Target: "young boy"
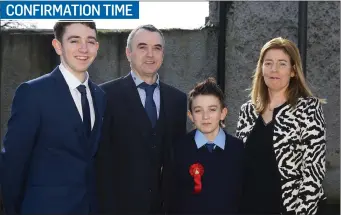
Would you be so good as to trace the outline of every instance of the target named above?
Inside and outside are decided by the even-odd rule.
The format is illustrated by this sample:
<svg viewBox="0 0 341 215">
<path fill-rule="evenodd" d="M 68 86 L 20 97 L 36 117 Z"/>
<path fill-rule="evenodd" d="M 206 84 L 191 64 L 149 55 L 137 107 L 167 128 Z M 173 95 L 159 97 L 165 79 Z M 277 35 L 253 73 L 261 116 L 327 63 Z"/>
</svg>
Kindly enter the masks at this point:
<svg viewBox="0 0 341 215">
<path fill-rule="evenodd" d="M 212 77 L 196 85 L 194 89 L 189 92 L 189 108 L 188 115 L 190 119 L 194 124 L 196 128 L 185 136 L 183 139 L 174 144 L 174 177 L 175 186 L 172 200 L 171 213 L 194 214 L 234 214 L 238 212 L 239 203 L 241 194 L 243 147 L 242 141 L 226 133 L 223 129 L 224 125 L 223 122 L 227 114 L 227 109 L 224 103 L 224 94 L 216 83 Z"/>
</svg>

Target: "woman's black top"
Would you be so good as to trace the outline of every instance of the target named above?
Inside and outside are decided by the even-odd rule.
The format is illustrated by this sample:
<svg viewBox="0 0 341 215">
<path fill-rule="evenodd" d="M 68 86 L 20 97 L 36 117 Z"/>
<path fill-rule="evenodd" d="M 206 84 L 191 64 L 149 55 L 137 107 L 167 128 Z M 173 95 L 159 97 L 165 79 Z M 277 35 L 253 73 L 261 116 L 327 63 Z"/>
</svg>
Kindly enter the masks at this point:
<svg viewBox="0 0 341 215">
<path fill-rule="evenodd" d="M 273 144 L 274 117 L 283 105 L 274 109 L 273 120 L 266 124 L 260 114 L 252 131 L 245 144 L 245 161 L 243 194 L 241 212 L 248 214 L 278 214 L 282 211 L 281 202 L 281 187 L 280 176 L 274 151 Z"/>
</svg>

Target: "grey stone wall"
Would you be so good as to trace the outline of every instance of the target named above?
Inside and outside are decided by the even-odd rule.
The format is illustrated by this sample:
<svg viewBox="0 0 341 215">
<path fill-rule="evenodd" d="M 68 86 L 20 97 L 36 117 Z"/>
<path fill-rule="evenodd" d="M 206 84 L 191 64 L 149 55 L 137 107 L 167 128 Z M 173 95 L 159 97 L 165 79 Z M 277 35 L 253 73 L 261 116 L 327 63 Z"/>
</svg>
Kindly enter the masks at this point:
<svg viewBox="0 0 341 215">
<path fill-rule="evenodd" d="M 51 52 L 51 47 L 52 35 L 48 35 L 41 33 L 37 34 L 34 32 L 25 32 L 9 34 L 5 32 L 1 32 L 1 63 L 0 68 L 1 82 L 0 87 L 1 91 L 1 113 L 1 141 L 3 136 L 10 113 L 11 104 L 14 93 L 19 84 L 23 82 L 37 77 L 45 73 L 50 70 Z"/>
<path fill-rule="evenodd" d="M 328 195 L 332 201 L 340 203 L 340 2 L 308 2 L 308 39 L 307 62 L 307 79 L 313 91 L 318 96 L 327 100 L 327 103 L 324 107 L 324 112 L 327 125 L 327 172 L 326 179 L 324 184 Z"/>
<path fill-rule="evenodd" d="M 245 90 L 251 87 L 251 78 L 255 69 L 261 47 L 272 38 L 280 36 L 287 38 L 297 43 L 298 29 L 298 2 L 249 2 L 235 1 L 228 10 L 227 16 L 226 45 L 226 86 L 227 102 L 230 112 L 228 119 L 227 130 L 231 132 L 235 131 L 239 107 L 248 99 L 247 97 L 250 91 Z M 314 93 L 321 98 L 326 98 L 328 103 L 324 107 L 324 113 L 327 124 L 327 173 L 324 185 L 330 202 L 340 203 L 340 102 L 340 2 L 308 2 L 308 19 L 307 80 L 309 85 Z M 218 13 L 219 9 L 218 2 L 210 2 L 210 18 L 212 24 L 219 25 Z"/>
</svg>

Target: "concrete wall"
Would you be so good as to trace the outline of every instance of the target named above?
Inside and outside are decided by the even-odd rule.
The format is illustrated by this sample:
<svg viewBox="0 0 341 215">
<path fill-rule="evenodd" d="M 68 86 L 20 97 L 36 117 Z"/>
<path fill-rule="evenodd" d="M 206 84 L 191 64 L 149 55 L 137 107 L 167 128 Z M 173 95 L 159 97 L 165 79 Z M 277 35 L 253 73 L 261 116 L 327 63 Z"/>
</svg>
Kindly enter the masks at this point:
<svg viewBox="0 0 341 215">
<path fill-rule="evenodd" d="M 245 102 L 250 91 L 244 90 L 250 87 L 251 83 L 251 77 L 255 69 L 261 47 L 272 38 L 280 36 L 290 39 L 297 43 L 298 29 L 298 2 L 247 2 L 237 1 L 232 3 L 227 15 L 226 46 L 226 87 L 227 101 L 230 111 L 228 118 L 229 123 L 227 129 L 232 132 L 235 130 L 238 117 L 238 110 L 241 104 Z M 327 173 L 324 185 L 325 189 L 330 201 L 337 203 L 340 201 L 340 2 L 308 2 L 308 26 L 307 73 L 307 80 L 313 92 L 319 97 L 326 98 L 328 103 L 324 107 L 324 113 L 327 124 Z M 210 2 L 210 19 L 214 25 L 218 25 L 219 9 L 218 2 Z"/>
<path fill-rule="evenodd" d="M 257 59 L 262 45 L 273 37 L 282 36 L 297 42 L 298 2 L 239 2 L 233 2 L 227 14 L 226 47 L 226 90 L 229 113 L 227 120 L 227 130 L 234 135 L 240 105 L 246 101 L 251 81 L 251 77 L 256 66 Z M 340 149 L 340 56 L 340 2 L 308 2 L 308 41 L 307 64 L 307 79 L 313 91 L 319 96 L 327 99 L 328 103 L 324 107 L 324 112 L 327 124 L 327 174 L 325 182 L 326 192 L 330 202 L 339 203 L 340 183 L 340 157 L 339 153 Z M 52 70 L 57 65 L 58 59 L 51 46 L 52 32 L 24 32 L 1 32 L 1 107 L 1 138 L 4 136 L 12 99 L 16 87 L 22 82 L 39 76 Z M 213 27 L 200 30 L 165 30 L 166 47 L 164 63 L 159 72 L 162 80 L 186 92 L 190 90 L 196 83 L 210 76 L 216 77 L 217 67 L 217 30 Z M 99 33 L 100 50 L 96 60 L 89 70 L 92 79 L 98 84 L 129 73 L 129 66 L 124 53 L 128 31 Z M 218 2 L 210 2 L 210 23 L 217 24 L 218 18 Z"/>
<path fill-rule="evenodd" d="M 0 87 L 1 91 L 1 113 L 1 139 L 2 139 L 10 112 L 11 104 L 14 93 L 19 84 L 23 82 L 37 77 L 45 73 L 50 70 L 52 47 L 51 45 L 52 35 L 40 34 L 38 35 L 33 32 L 25 32 L 9 34 L 5 32 L 1 32 L 1 63 L 0 67 L 1 83 Z"/>
</svg>

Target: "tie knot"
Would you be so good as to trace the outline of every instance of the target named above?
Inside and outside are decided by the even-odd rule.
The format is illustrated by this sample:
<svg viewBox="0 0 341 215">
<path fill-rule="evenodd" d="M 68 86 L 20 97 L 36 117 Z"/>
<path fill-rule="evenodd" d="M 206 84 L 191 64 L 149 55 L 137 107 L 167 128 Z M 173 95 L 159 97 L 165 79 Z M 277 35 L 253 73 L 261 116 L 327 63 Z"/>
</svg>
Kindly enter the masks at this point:
<svg viewBox="0 0 341 215">
<path fill-rule="evenodd" d="M 215 144 L 213 143 L 206 143 L 206 146 L 209 152 L 212 152 L 214 148 Z"/>
<path fill-rule="evenodd" d="M 144 82 L 139 85 L 137 86 L 140 88 L 145 90 L 147 95 L 152 95 L 154 91 L 157 86 L 157 84 L 155 83 L 151 85 L 148 84 Z"/>
<path fill-rule="evenodd" d="M 77 89 L 81 94 L 86 94 L 86 86 L 81 84 L 81 85 L 78 86 Z"/>
</svg>

